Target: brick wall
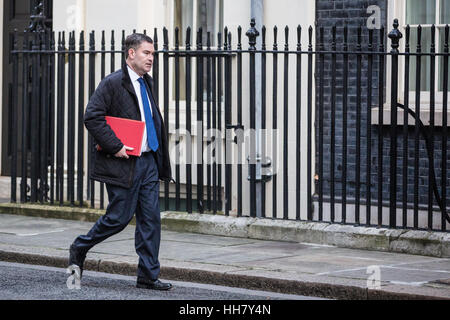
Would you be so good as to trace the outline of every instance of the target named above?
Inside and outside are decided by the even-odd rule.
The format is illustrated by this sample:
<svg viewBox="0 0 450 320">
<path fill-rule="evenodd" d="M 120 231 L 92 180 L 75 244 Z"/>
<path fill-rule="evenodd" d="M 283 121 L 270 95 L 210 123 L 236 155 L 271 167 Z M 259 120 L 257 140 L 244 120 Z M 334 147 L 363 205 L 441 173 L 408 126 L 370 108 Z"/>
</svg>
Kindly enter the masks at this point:
<svg viewBox="0 0 450 320">
<path fill-rule="evenodd" d="M 392 22 L 387 23 L 387 0 L 316 0 L 316 38 L 319 43 L 319 28 L 324 26 L 324 44 L 326 50 L 331 50 L 332 36 L 331 28 L 336 25 L 337 29 L 337 47 L 338 51 L 342 49 L 344 21 L 349 29 L 348 35 L 349 51 L 356 50 L 358 25 L 362 25 L 362 51 L 367 50 L 368 38 L 367 20 L 370 15 L 366 12 L 369 5 L 378 5 L 381 10 L 381 25 L 389 32 L 392 28 Z M 347 198 L 355 198 L 356 175 L 356 133 L 357 79 L 356 72 L 357 66 L 356 55 L 352 55 L 349 60 L 348 95 L 348 143 L 347 166 Z M 324 145 L 324 192 L 325 196 L 330 194 L 331 99 L 331 84 L 332 74 L 331 55 L 326 55 L 324 77 L 324 133 L 323 137 Z M 342 84 L 343 58 L 341 54 L 337 56 L 335 139 L 336 143 L 335 178 L 336 197 L 342 197 L 342 146 L 343 142 L 342 113 Z M 414 199 L 414 127 L 410 126 L 408 137 L 408 183 L 406 191 L 402 188 L 403 137 L 401 132 L 398 137 L 398 159 L 397 191 L 398 201 L 402 200 L 403 192 L 407 192 L 408 202 L 413 203 Z M 366 199 L 366 186 L 367 172 L 366 168 L 367 140 L 367 56 L 363 56 L 362 62 L 361 129 L 361 198 Z M 419 166 L 419 203 L 424 205 L 428 204 L 428 169 L 429 163 L 424 140 L 421 138 L 419 151 L 420 155 Z M 373 201 L 377 199 L 378 181 L 377 173 L 378 167 L 378 152 L 379 126 L 371 125 L 372 134 L 371 145 L 372 154 L 371 159 L 371 192 Z M 382 131 L 383 147 L 383 201 L 389 201 L 390 127 L 383 127 Z M 442 129 L 436 127 L 434 137 L 435 141 L 434 156 L 438 187 L 441 185 L 441 179 L 442 157 L 441 153 Z M 379 77 L 378 58 L 374 58 L 372 88 L 372 107 L 378 106 L 378 81 Z M 316 134 L 319 130 L 319 65 L 317 60 L 316 71 Z M 450 206 L 450 172 L 447 174 L 447 205 Z M 377 51 L 379 43 L 379 30 L 374 30 L 374 44 Z M 316 162 L 316 171 L 318 174 L 319 158 L 319 152 L 317 147 Z M 391 44 L 390 40 L 384 39 L 385 45 L 389 49 Z M 446 167 L 450 168 L 450 154 L 448 154 Z M 319 138 L 317 133 L 315 143 L 319 144 Z M 450 140 L 447 145 L 450 151 Z"/>
</svg>

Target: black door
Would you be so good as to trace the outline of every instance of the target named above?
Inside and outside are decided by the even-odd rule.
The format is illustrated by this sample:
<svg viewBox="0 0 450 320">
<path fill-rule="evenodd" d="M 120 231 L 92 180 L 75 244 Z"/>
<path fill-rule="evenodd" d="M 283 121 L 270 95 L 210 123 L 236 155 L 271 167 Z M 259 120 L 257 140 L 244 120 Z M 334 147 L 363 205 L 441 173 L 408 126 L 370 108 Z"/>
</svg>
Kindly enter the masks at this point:
<svg viewBox="0 0 450 320">
<path fill-rule="evenodd" d="M 1 176 L 10 175 L 11 159 L 11 145 L 10 143 L 11 137 L 9 133 L 11 130 L 10 126 L 11 120 L 11 110 L 12 72 L 11 53 L 14 30 L 18 31 L 19 40 L 18 38 L 19 49 L 22 48 L 23 31 L 27 29 L 31 25 L 31 20 L 30 16 L 34 13 L 36 13 L 35 8 L 42 2 L 47 20 L 45 21 L 46 27 L 51 29 L 52 25 L 52 0 L 47 0 L 41 1 L 37 0 L 3 0 L 4 11 L 3 24 L 3 72 L 2 76 L 3 80 L 2 97 L 2 131 L 1 144 L 2 148 L 1 171 Z M 19 135 L 18 140 L 18 165 L 19 175 L 21 175 L 20 169 L 21 157 L 21 140 Z M 19 94 L 18 98 L 21 102 L 22 92 L 22 80 L 19 76 Z M 18 119 L 20 119 L 22 114 L 21 107 L 18 110 Z M 21 63 L 18 70 L 22 70 Z M 20 126 L 17 132 L 21 132 Z"/>
</svg>

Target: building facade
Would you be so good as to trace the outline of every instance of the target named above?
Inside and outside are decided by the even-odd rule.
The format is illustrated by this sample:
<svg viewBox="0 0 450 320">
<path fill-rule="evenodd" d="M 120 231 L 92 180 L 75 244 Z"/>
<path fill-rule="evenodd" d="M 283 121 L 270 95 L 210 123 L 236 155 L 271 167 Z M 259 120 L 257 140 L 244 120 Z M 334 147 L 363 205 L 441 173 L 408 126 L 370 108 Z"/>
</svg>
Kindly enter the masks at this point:
<svg viewBox="0 0 450 320">
<path fill-rule="evenodd" d="M 116 49 L 121 45 L 122 35 L 136 31 L 148 33 L 152 38 L 156 34 L 161 46 L 163 36 L 162 29 L 167 27 L 170 49 L 174 48 L 176 26 L 180 29 L 180 48 L 184 49 L 187 26 L 193 29 L 191 44 L 195 45 L 195 30 L 201 27 L 204 31 L 202 42 L 206 42 L 207 31 L 211 33 L 211 47 L 218 48 L 217 34 L 227 27 L 232 37 L 231 49 L 237 47 L 238 27 L 242 26 L 242 46 L 245 51 L 250 47 L 245 33 L 250 27 L 250 19 L 255 17 L 257 29 L 261 32 L 262 24 L 266 27 L 266 43 L 268 50 L 276 47 L 280 52 L 287 48 L 291 51 L 298 49 L 298 25 L 302 27 L 300 44 L 303 51 L 308 50 L 308 27 L 314 27 L 312 43 L 315 49 L 332 50 L 333 40 L 332 28 L 336 25 L 336 46 L 338 51 L 343 48 L 343 27 L 348 26 L 348 50 L 358 50 L 358 27 L 361 26 L 361 51 L 369 50 L 369 29 L 373 30 L 373 50 L 380 50 L 380 29 L 384 28 L 386 36 L 392 28 L 394 17 L 399 20 L 399 30 L 405 35 L 406 23 L 411 25 L 411 51 L 418 44 L 414 42 L 418 24 L 423 25 L 424 47 L 431 43 L 431 24 L 437 25 L 436 42 L 440 51 L 443 46 L 443 26 L 450 21 L 450 5 L 447 0 L 314 0 L 299 1 L 289 0 L 132 0 L 128 1 L 108 0 L 59 0 L 55 1 L 43 1 L 47 26 L 56 33 L 75 31 L 76 39 L 81 31 L 94 32 L 98 49 L 103 38 L 108 49 L 114 30 Z M 333 192 L 337 198 L 342 197 L 343 179 L 345 175 L 347 196 L 350 200 L 359 197 L 363 203 L 367 197 L 367 180 L 369 180 L 373 207 L 379 198 L 378 142 L 382 136 L 382 165 L 389 168 L 389 124 L 391 85 L 391 60 L 387 59 L 382 71 L 377 60 L 373 61 L 370 105 L 368 105 L 368 56 L 362 55 L 359 94 L 356 55 L 351 57 L 349 64 L 347 106 L 347 155 L 342 152 L 344 136 L 341 120 L 332 125 L 332 104 L 335 109 L 336 119 L 343 119 L 342 70 L 343 55 L 336 55 L 336 87 L 332 88 L 333 72 L 328 54 L 323 69 L 324 78 L 319 80 L 320 67 L 315 59 L 312 96 L 314 124 L 311 132 L 314 136 L 312 157 L 314 179 L 313 190 L 317 195 L 318 181 L 323 181 L 323 195 L 326 199 Z M 270 217 L 275 210 L 277 218 L 308 219 L 307 201 L 300 201 L 300 217 L 296 216 L 298 204 L 296 198 L 307 199 L 307 179 L 301 178 L 300 187 L 296 184 L 296 176 L 307 177 L 308 80 L 308 62 L 306 54 L 301 59 L 301 76 L 297 79 L 295 58 L 289 60 L 286 77 L 283 73 L 284 61 L 281 54 L 278 60 L 278 81 L 275 86 L 267 85 L 265 96 L 269 102 L 266 116 L 268 129 L 274 126 L 270 102 L 279 105 L 279 110 L 276 127 L 282 130 L 286 122 L 289 128 L 287 136 L 280 132 L 280 151 L 286 144 L 288 152 L 287 162 L 280 156 L 273 169 L 278 187 L 273 194 L 273 179 L 264 184 L 266 215 Z M 40 1 L 30 0 L 4 0 L 0 9 L 2 35 L 2 77 L 1 94 L 3 98 L 1 127 L 2 137 L 1 143 L 2 175 L 8 175 L 10 154 L 9 137 L 10 112 L 9 108 L 10 72 L 6 72 L 10 67 L 11 31 L 29 27 L 29 17 Z M 406 192 L 408 203 L 414 203 L 417 184 L 413 177 L 417 167 L 419 174 L 419 205 L 426 207 L 429 197 L 429 157 L 423 138 L 419 143 L 419 168 L 415 164 L 414 154 L 409 155 L 407 187 L 402 184 L 402 174 L 398 178 L 398 202 Z M 435 168 L 438 186 L 442 186 L 441 163 L 443 110 L 442 105 L 442 59 L 438 60 L 436 67 L 436 108 L 433 128 Z M 431 67 L 424 59 L 422 78 L 421 101 L 423 105 L 420 117 L 425 126 L 430 125 L 429 90 Z M 249 123 L 250 87 L 248 61 L 244 59 L 242 95 L 243 107 L 243 122 Z M 175 99 L 174 83 L 169 82 L 169 134 L 174 144 Z M 296 167 L 297 149 L 296 128 L 300 128 L 301 169 L 297 175 L 289 173 Z M 389 174 L 382 175 L 381 194 L 384 202 L 389 199 Z M 233 180 L 230 212 L 236 214 L 238 203 L 237 184 Z M 415 90 L 414 66 L 411 62 L 411 84 L 408 91 L 409 104 L 414 104 Z M 248 169 L 245 165 L 242 193 L 244 199 L 250 198 L 250 186 L 246 178 Z M 268 84 L 274 78 L 273 59 L 270 54 L 267 59 L 267 74 Z M 181 82 L 181 118 L 186 119 L 184 83 Z M 405 82 L 400 76 L 398 101 L 404 104 Z M 236 108 L 237 80 L 232 79 L 232 109 Z M 414 144 L 414 126 L 410 125 L 408 134 L 409 144 Z M 385 52 L 391 50 L 391 41 L 385 36 L 383 40 Z M 380 108 L 384 110 L 384 126 L 379 126 L 378 117 Z M 404 59 L 399 60 L 399 75 L 405 74 Z M 181 184 L 186 183 L 186 169 L 181 166 Z M 196 185 L 197 167 L 192 166 L 192 183 Z M 237 59 L 232 57 L 233 78 L 236 76 Z M 288 199 L 287 216 L 283 213 L 284 209 L 282 199 Z M 243 212 L 249 212 L 249 202 L 243 201 Z M 296 93 L 299 79 L 301 83 L 299 102 Z M 262 35 L 257 38 L 256 48 L 261 48 Z M 319 113 L 323 111 L 323 126 L 319 126 Z M 400 155 L 403 138 L 400 133 L 398 137 Z M 297 114 L 298 101 L 301 105 L 300 117 L 290 116 Z M 400 43 L 400 51 L 405 52 L 404 37 Z M 116 59 L 114 68 L 120 68 L 120 59 Z M 329 220 L 330 210 L 328 206 L 324 214 Z M 194 96 L 192 114 L 197 112 Z M 323 139 L 323 153 L 317 147 Z M 194 123 L 192 129 L 194 139 L 197 131 Z M 232 167 L 233 178 L 237 173 L 237 167 Z M 257 83 L 261 78 L 261 73 L 256 71 Z M 366 142 L 369 130 L 371 134 L 370 144 Z M 333 158 L 330 152 L 333 145 L 336 152 Z M 444 197 L 450 199 L 450 186 Z M 231 123 L 238 123 L 235 112 Z M 320 37 L 320 28 L 324 28 L 324 38 Z M 323 163 L 323 168 L 320 177 L 318 166 Z M 168 70 L 173 76 L 174 68 L 172 64 Z M 371 169 L 370 178 L 367 177 L 369 162 Z M 275 47 L 275 25 L 277 29 L 277 42 Z M 162 97 L 164 88 L 160 85 L 159 93 Z M 450 185 L 450 177 L 447 173 L 446 184 Z M 385 225 L 388 218 L 383 215 L 382 221 Z M 256 85 L 258 96 L 262 86 Z M 285 166 L 292 169 L 285 175 Z M 355 221 L 350 212 L 348 221 Z M 347 171 L 343 173 L 344 157 Z M 275 89 L 279 93 L 273 101 Z M 106 69 L 106 73 L 113 71 L 112 67 Z M 255 104 L 262 103 L 259 96 Z M 96 85 L 102 77 L 95 78 Z M 97 74 L 101 72 L 97 62 Z M 379 95 L 380 83 L 383 93 Z"/>
</svg>

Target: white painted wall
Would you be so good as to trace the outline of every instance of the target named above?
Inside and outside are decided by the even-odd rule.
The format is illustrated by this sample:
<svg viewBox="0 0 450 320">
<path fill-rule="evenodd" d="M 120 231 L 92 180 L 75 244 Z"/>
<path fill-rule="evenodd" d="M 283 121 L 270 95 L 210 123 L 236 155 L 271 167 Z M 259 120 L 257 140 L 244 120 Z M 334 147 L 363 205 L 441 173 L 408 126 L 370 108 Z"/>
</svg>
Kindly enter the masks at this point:
<svg viewBox="0 0 450 320">
<path fill-rule="evenodd" d="M 289 49 L 292 51 L 296 50 L 297 42 L 297 25 L 302 25 L 302 49 L 306 52 L 308 43 L 308 27 L 315 24 L 315 1 L 265 0 L 264 5 L 264 20 L 262 24 L 266 26 L 266 44 L 268 51 L 273 49 L 273 27 L 277 24 L 278 32 L 278 50 L 284 50 L 284 29 L 287 25 L 290 29 L 289 38 Z M 289 217 L 295 219 L 296 189 L 296 116 L 296 55 L 290 55 L 288 77 L 289 81 L 288 118 L 289 133 L 288 140 L 288 161 L 289 181 L 286 189 L 283 183 L 283 132 L 279 129 L 278 150 L 280 150 L 277 167 L 277 217 L 283 217 L 283 194 L 288 191 L 289 201 Z M 224 20 L 232 35 L 233 49 L 236 49 L 238 25 L 242 26 L 242 44 L 244 50 L 248 49 L 248 38 L 245 34 L 250 27 L 251 11 L 251 0 L 227 0 L 224 4 Z M 301 190 L 302 206 L 301 210 L 302 218 L 306 220 L 306 194 L 307 182 L 306 178 L 307 148 L 307 56 L 303 54 L 302 63 L 302 86 L 301 95 L 302 99 L 301 126 L 301 171 L 302 181 Z M 273 74 L 272 70 L 273 62 L 271 54 L 267 54 L 267 59 L 266 128 L 272 128 L 272 100 L 273 92 L 272 88 Z M 249 125 L 249 107 L 250 103 L 249 90 L 249 72 L 248 55 L 244 53 L 243 64 L 243 122 Z M 283 128 L 284 58 L 281 53 L 278 57 L 278 124 L 278 128 Z M 272 189 L 273 183 L 266 183 L 266 214 L 272 216 Z M 249 184 L 247 180 L 248 166 L 243 166 L 243 199 L 250 199 Z M 236 83 L 237 59 L 233 59 L 233 110 L 237 108 L 236 95 L 237 90 Z M 237 210 L 237 186 L 236 182 L 237 170 L 233 170 L 233 188 L 232 211 Z M 249 201 L 243 201 L 244 212 L 249 212 Z M 236 111 L 234 111 L 233 123 L 237 123 Z M 314 158 L 312 162 L 314 169 Z"/>
<path fill-rule="evenodd" d="M 267 40 L 268 50 L 272 49 L 273 39 L 273 27 L 277 24 L 278 32 L 278 50 L 284 50 L 285 38 L 285 27 L 289 26 L 289 35 L 288 42 L 290 51 L 296 50 L 297 44 L 297 26 L 302 25 L 302 50 L 306 51 L 308 47 L 308 26 L 314 26 L 315 16 L 315 0 L 300 1 L 278 0 L 275 1 L 265 1 L 264 16 L 264 23 L 267 29 Z M 288 144 L 288 188 L 289 218 L 295 219 L 296 209 L 296 151 L 296 130 L 298 125 L 296 121 L 296 70 L 297 64 L 295 55 L 289 55 L 289 98 L 288 125 L 289 129 Z M 301 170 L 301 219 L 307 219 L 307 178 L 307 98 L 308 94 L 307 87 L 308 82 L 307 73 L 308 68 L 307 55 L 302 55 L 301 102 Z M 284 84 L 283 80 L 284 70 L 284 58 L 279 56 L 278 81 L 278 128 L 283 128 L 283 94 Z M 283 180 L 283 162 L 278 164 L 277 197 L 277 217 L 283 217 L 283 195 L 286 191 Z M 280 140 L 280 152 L 285 142 L 281 131 Z M 267 200 L 267 207 L 272 208 L 271 195 Z M 272 187 L 268 184 L 266 194 L 272 193 Z M 272 88 L 269 86 L 268 99 L 272 98 Z M 314 153 L 311 164 L 314 176 Z M 272 111 L 267 117 L 270 124 Z M 271 70 L 268 75 L 268 79 L 272 78 Z M 313 97 L 315 91 L 313 83 Z M 313 98 L 313 110 L 315 109 Z M 280 156 L 280 162 L 284 157 Z"/>
<path fill-rule="evenodd" d="M 107 44 L 109 44 L 109 36 L 111 29 L 116 31 L 116 41 L 122 39 L 118 36 L 124 29 L 127 35 L 134 29 L 141 33 L 145 28 L 149 34 L 153 35 L 153 28 L 160 28 L 165 25 L 170 13 L 170 1 L 166 0 L 149 1 L 143 0 L 129 0 L 125 1 L 117 0 L 60 0 L 54 2 L 54 31 L 61 31 L 84 30 L 87 32 L 94 31 L 99 35 L 102 30 L 105 30 L 107 35 Z"/>
<path fill-rule="evenodd" d="M 53 2 L 53 27 L 55 32 L 64 31 L 71 31 L 75 30 L 79 31 L 85 29 L 85 12 L 86 0 L 60 0 Z"/>
<path fill-rule="evenodd" d="M 234 41 L 238 40 L 237 39 L 237 34 L 236 29 L 240 24 L 243 29 L 243 35 L 247 31 L 250 22 L 251 16 L 251 0 L 225 0 L 224 3 L 224 23 L 233 34 Z"/>
</svg>

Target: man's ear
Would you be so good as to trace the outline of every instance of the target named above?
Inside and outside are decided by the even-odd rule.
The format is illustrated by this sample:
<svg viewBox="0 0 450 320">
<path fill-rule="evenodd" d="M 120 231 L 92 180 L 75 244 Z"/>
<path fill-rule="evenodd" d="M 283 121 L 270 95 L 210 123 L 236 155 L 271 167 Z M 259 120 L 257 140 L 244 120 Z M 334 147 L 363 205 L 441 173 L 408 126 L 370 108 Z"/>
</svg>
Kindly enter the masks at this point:
<svg viewBox="0 0 450 320">
<path fill-rule="evenodd" d="M 128 51 L 128 56 L 134 58 L 135 54 L 135 50 L 132 48 L 131 47 Z"/>
</svg>

